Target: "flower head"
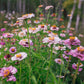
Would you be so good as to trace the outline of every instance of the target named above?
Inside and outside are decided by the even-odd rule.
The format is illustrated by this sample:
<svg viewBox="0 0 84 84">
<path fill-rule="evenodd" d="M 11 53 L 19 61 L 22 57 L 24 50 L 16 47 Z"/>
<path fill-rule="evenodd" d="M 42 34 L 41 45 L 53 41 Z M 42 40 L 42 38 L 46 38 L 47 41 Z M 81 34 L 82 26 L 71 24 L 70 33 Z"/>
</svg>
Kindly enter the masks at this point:
<svg viewBox="0 0 84 84">
<path fill-rule="evenodd" d="M 16 54 L 10 59 L 13 61 L 17 60 L 20 61 L 26 58 L 27 57 L 27 53 L 23 52 L 21 52 Z"/>
<path fill-rule="evenodd" d="M 0 77 L 7 78 L 7 81 L 16 81 L 16 79 L 14 75 L 15 73 L 16 75 L 17 69 L 15 67 L 11 66 L 7 67 L 5 67 L 1 68 L 0 73 Z"/>
<path fill-rule="evenodd" d="M 16 48 L 17 47 L 11 47 L 9 50 L 10 53 L 15 53 L 17 51 Z"/>
</svg>

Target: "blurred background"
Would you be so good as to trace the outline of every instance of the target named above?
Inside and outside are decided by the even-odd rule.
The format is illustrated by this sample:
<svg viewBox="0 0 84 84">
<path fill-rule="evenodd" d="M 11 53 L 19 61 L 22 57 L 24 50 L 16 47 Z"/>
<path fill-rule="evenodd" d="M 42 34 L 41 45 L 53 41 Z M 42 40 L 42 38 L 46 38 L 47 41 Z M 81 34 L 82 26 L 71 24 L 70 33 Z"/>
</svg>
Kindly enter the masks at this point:
<svg viewBox="0 0 84 84">
<path fill-rule="evenodd" d="M 84 27 L 83 29 L 84 25 L 84 0 L 0 0 L 0 11 L 6 10 L 4 11 L 7 13 L 15 12 L 21 15 L 27 13 L 36 13 L 37 11 L 37 9 L 39 5 L 43 5 L 43 10 L 46 6 L 51 5 L 53 5 L 54 8 L 53 9 L 51 12 L 52 13 L 56 13 L 59 18 L 63 17 L 62 18 L 64 19 L 65 23 L 68 27 L 69 24 L 68 23 L 70 23 L 70 26 L 70 27 L 74 27 L 76 30 L 76 34 L 77 32 L 80 33 L 84 33 Z M 46 13 L 45 10 L 43 11 L 44 15 Z M 71 24 L 70 22 L 70 18 L 71 20 Z"/>
</svg>

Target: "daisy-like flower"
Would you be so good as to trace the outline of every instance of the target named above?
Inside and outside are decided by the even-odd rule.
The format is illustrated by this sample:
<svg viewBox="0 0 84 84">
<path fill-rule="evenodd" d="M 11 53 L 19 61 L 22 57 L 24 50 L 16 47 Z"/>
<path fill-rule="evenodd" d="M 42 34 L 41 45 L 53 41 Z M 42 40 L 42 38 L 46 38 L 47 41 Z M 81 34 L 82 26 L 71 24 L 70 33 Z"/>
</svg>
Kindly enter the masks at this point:
<svg viewBox="0 0 84 84">
<path fill-rule="evenodd" d="M 34 17 L 36 16 L 32 13 L 28 14 L 25 14 L 21 16 L 25 19 Z"/>
<path fill-rule="evenodd" d="M 62 25 L 59 27 L 64 29 L 65 27 L 66 26 Z"/>
<path fill-rule="evenodd" d="M 22 32 L 19 32 L 18 36 L 21 37 L 22 37 L 26 36 L 26 32 L 24 31 L 20 31 Z"/>
<path fill-rule="evenodd" d="M 41 13 L 39 16 L 42 17 L 45 15 Z"/>
<path fill-rule="evenodd" d="M 49 10 L 50 8 L 54 8 L 53 7 L 51 4 L 50 6 L 46 6 L 45 9 L 45 10 Z"/>
<path fill-rule="evenodd" d="M 43 43 L 47 43 L 56 44 L 60 42 L 62 40 L 58 37 L 46 37 L 43 39 Z"/>
<path fill-rule="evenodd" d="M 63 33 L 60 34 L 61 37 L 65 37 L 66 35 Z"/>
<path fill-rule="evenodd" d="M 70 38 L 65 40 L 64 43 L 65 45 L 69 45 L 69 46 L 73 45 L 78 46 L 76 45 L 80 45 L 80 40 L 76 37 L 70 37 Z"/>
<path fill-rule="evenodd" d="M 55 25 L 51 26 L 50 28 L 53 32 L 54 30 L 58 31 L 59 29 L 60 28 Z"/>
<path fill-rule="evenodd" d="M 7 62 L 8 61 L 11 59 L 11 56 L 12 55 L 8 54 L 4 56 L 4 58 Z"/>
<path fill-rule="evenodd" d="M 11 66 L 7 67 L 4 67 L 0 69 L 0 77 L 7 78 L 7 81 L 16 81 L 16 77 L 13 75 L 16 74 L 17 70 L 15 67 Z"/>
<path fill-rule="evenodd" d="M 64 78 L 64 76 L 57 75 L 56 77 L 60 78 Z"/>
<path fill-rule="evenodd" d="M 28 39 L 22 39 L 22 40 L 20 40 L 19 44 L 22 45 L 23 47 L 29 47 L 29 45 L 32 46 L 33 44 L 32 40 L 29 40 L 29 43 L 28 43 Z M 30 43 L 30 44 L 29 44 Z"/>
<path fill-rule="evenodd" d="M 4 32 L 6 29 L 7 28 L 1 28 L 1 32 Z"/>
<path fill-rule="evenodd" d="M 66 50 L 66 46 L 55 46 L 55 44 L 53 48 L 56 50 Z"/>
<path fill-rule="evenodd" d="M 0 42 L 0 45 L 5 45 L 5 42 Z"/>
<path fill-rule="evenodd" d="M 84 47 L 80 46 L 81 47 L 77 47 L 76 49 L 70 51 L 69 54 L 73 56 L 74 57 L 76 57 L 82 61 L 84 61 Z"/>
<path fill-rule="evenodd" d="M 72 66 L 72 68 L 76 70 L 78 65 L 78 62 L 77 64 L 73 63 Z M 83 65 L 84 64 L 80 63 L 78 71 L 82 71 L 82 68 L 81 68 Z"/>
<path fill-rule="evenodd" d="M 37 24 L 41 22 L 39 20 L 35 20 L 35 21 L 33 22 Z"/>
<path fill-rule="evenodd" d="M 37 6 L 40 8 L 44 6 L 42 5 Z"/>
<path fill-rule="evenodd" d="M 17 47 L 11 47 L 9 50 L 10 53 L 15 53 L 17 51 L 16 48 Z"/>
<path fill-rule="evenodd" d="M 39 28 L 34 28 L 30 27 L 29 29 L 29 33 L 35 33 L 39 31 Z"/>
<path fill-rule="evenodd" d="M 70 58 L 64 54 L 63 53 L 63 58 L 67 61 L 71 62 L 71 58 Z"/>
<path fill-rule="evenodd" d="M 26 58 L 27 57 L 27 53 L 23 52 L 21 52 L 16 54 L 12 57 L 11 58 L 12 62 L 13 61 L 17 60 L 20 61 Z"/>
<path fill-rule="evenodd" d="M 56 57 L 55 62 L 59 64 L 64 64 L 64 61 L 59 58 L 57 58 Z"/>
<path fill-rule="evenodd" d="M 31 20 L 27 20 L 27 23 L 30 24 L 31 22 Z"/>
<path fill-rule="evenodd" d="M 1 35 L 5 38 L 10 38 L 14 36 L 14 34 L 10 33 L 3 33 L 3 35 Z"/>
<path fill-rule="evenodd" d="M 50 15 L 53 17 L 56 17 L 56 14 L 54 13 Z"/>
<path fill-rule="evenodd" d="M 56 33 L 52 33 L 52 32 L 48 34 L 48 36 L 53 37 L 57 37 L 59 35 Z"/>
<path fill-rule="evenodd" d="M 42 25 L 38 25 L 38 28 L 42 30 L 47 30 L 47 26 L 43 24 Z"/>
</svg>

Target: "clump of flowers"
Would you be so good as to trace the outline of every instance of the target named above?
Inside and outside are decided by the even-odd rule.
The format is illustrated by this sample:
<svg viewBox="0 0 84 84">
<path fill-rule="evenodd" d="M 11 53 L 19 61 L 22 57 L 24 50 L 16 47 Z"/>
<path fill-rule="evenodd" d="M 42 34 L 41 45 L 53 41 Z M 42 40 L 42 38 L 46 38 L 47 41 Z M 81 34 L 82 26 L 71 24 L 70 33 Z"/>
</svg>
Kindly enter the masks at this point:
<svg viewBox="0 0 84 84">
<path fill-rule="evenodd" d="M 14 36 L 14 34 L 10 33 L 3 33 L 3 35 L 1 35 L 5 38 L 10 38 Z"/>
<path fill-rule="evenodd" d="M 71 38 L 67 39 L 64 41 L 65 45 L 70 45 L 68 46 L 76 45 L 74 46 L 80 45 L 80 40 L 76 37 L 69 37 Z"/>
<path fill-rule="evenodd" d="M 82 61 L 84 61 L 84 47 L 80 46 L 79 48 L 78 46 L 75 50 L 71 50 L 69 54 L 73 56 L 74 57 L 76 57 Z"/>
<path fill-rule="evenodd" d="M 46 37 L 43 39 L 43 43 L 49 43 L 48 47 L 49 46 L 52 44 L 56 44 L 60 42 L 62 40 L 58 37 Z"/>
<path fill-rule="evenodd" d="M 0 77 L 2 77 L 4 78 L 2 79 L 7 78 L 7 81 L 16 81 L 16 77 L 13 75 L 16 74 L 17 70 L 15 67 L 11 66 L 8 67 L 4 67 L 0 69 Z"/>
<path fill-rule="evenodd" d="M 72 68 L 76 70 L 78 65 L 78 63 L 76 64 L 77 63 L 73 63 L 72 66 Z M 83 65 L 81 62 L 79 65 L 79 67 L 78 71 L 82 71 L 82 68 L 80 68 L 84 66 Z"/>
</svg>

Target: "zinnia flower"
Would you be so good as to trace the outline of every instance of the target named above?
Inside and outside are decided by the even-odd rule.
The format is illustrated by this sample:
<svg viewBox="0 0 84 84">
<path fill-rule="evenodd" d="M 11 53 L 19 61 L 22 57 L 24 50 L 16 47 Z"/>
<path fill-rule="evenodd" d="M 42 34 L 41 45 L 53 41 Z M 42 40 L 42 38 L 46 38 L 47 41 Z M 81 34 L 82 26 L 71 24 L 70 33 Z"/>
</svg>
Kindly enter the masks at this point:
<svg viewBox="0 0 84 84">
<path fill-rule="evenodd" d="M 24 47 L 29 47 L 29 45 L 32 46 L 33 44 L 32 39 L 31 41 L 30 39 L 28 44 L 28 39 L 24 39 L 20 40 L 19 44 L 23 46 Z"/>
<path fill-rule="evenodd" d="M 13 75 L 16 74 L 17 70 L 15 67 L 11 66 L 7 67 L 4 67 L 0 69 L 0 77 L 7 78 L 7 81 L 16 81 L 16 77 Z"/>
<path fill-rule="evenodd" d="M 15 53 L 17 51 L 16 48 L 17 47 L 11 47 L 9 50 L 10 53 Z"/>
<path fill-rule="evenodd" d="M 56 63 L 60 64 L 64 64 L 64 63 L 60 58 L 56 58 L 55 61 Z"/>
<path fill-rule="evenodd" d="M 72 68 L 76 70 L 78 65 L 78 62 L 77 64 L 73 63 L 72 66 Z M 80 68 L 84 65 L 80 63 L 78 71 L 82 71 L 82 68 Z"/>
<path fill-rule="evenodd" d="M 69 45 L 69 46 L 73 45 L 78 46 L 76 45 L 80 45 L 80 40 L 76 37 L 70 37 L 70 38 L 65 40 L 64 43 L 65 45 Z"/>
<path fill-rule="evenodd" d="M 20 61 L 26 58 L 27 57 L 27 53 L 23 52 L 21 52 L 16 54 L 12 57 L 11 58 L 12 62 L 13 61 L 17 60 Z"/>
</svg>

